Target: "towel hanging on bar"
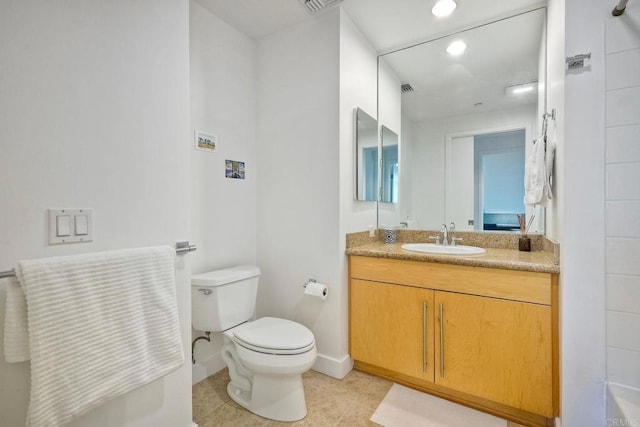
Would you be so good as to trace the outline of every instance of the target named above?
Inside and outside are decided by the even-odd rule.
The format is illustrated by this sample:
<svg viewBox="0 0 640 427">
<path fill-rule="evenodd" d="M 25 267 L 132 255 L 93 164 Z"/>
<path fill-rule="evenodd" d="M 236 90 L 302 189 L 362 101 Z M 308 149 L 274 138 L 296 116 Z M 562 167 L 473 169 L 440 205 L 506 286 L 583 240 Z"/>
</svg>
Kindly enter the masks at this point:
<svg viewBox="0 0 640 427">
<path fill-rule="evenodd" d="M 197 245 L 190 245 L 188 241 L 182 241 L 176 243 L 176 253 L 179 254 L 190 252 L 197 250 Z M 0 279 L 16 277 L 16 273 L 15 269 L 4 271 L 0 271 Z"/>
<path fill-rule="evenodd" d="M 16 269 L 18 279 L 12 279 L 22 292 L 25 301 L 23 319 L 28 318 L 26 329 L 28 341 L 20 360 L 31 360 L 31 384 L 28 425 L 34 427 L 45 427 L 62 425 L 108 400 L 165 376 L 184 364 L 184 355 L 177 308 L 175 278 L 175 250 L 168 246 L 159 246 L 21 261 Z M 7 341 L 7 336 L 14 337 L 25 328 L 6 331 L 7 326 L 15 327 L 20 318 L 5 320 L 5 357 L 9 346 L 20 343 L 15 340 Z M 4 316 L 19 314 L 14 310 Z"/>
</svg>

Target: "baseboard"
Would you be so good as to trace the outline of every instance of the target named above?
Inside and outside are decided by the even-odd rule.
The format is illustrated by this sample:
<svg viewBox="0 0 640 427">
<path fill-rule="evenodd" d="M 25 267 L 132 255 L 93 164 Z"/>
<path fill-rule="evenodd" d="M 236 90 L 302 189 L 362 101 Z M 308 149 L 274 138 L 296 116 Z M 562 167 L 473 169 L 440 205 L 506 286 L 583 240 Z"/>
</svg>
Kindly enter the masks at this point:
<svg viewBox="0 0 640 427">
<path fill-rule="evenodd" d="M 198 427 L 198 424 L 194 423 L 196 422 L 191 422 L 191 424 L 186 427 Z"/>
<path fill-rule="evenodd" d="M 312 368 L 314 370 L 337 379 L 343 379 L 353 368 L 353 360 L 347 355 L 340 359 L 333 358 L 322 354 L 318 354 L 316 361 Z"/>
<path fill-rule="evenodd" d="M 318 354 L 316 361 L 312 368 L 314 370 L 337 379 L 343 379 L 353 368 L 353 360 L 347 355 L 340 359 L 333 358 L 322 354 Z M 218 372 L 226 367 L 220 352 L 218 352 L 203 360 L 198 360 L 196 364 L 192 366 L 192 385 L 197 383 Z"/>
<path fill-rule="evenodd" d="M 213 354 L 207 358 L 203 360 L 197 360 L 196 364 L 192 365 L 192 385 L 197 383 L 227 367 L 222 359 L 221 354 L 222 353 L 218 352 Z"/>
</svg>

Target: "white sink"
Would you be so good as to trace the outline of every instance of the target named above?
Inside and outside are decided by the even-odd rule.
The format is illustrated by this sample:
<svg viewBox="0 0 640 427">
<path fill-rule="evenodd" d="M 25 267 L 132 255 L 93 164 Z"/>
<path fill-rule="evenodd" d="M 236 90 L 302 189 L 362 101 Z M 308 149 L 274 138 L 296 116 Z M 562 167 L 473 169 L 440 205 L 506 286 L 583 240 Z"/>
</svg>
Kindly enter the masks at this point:
<svg viewBox="0 0 640 427">
<path fill-rule="evenodd" d="M 461 245 L 449 246 L 437 245 L 433 243 L 408 243 L 401 246 L 402 249 L 407 251 L 443 255 L 456 255 L 460 256 L 479 255 L 486 253 L 485 249 L 478 247 Z"/>
</svg>

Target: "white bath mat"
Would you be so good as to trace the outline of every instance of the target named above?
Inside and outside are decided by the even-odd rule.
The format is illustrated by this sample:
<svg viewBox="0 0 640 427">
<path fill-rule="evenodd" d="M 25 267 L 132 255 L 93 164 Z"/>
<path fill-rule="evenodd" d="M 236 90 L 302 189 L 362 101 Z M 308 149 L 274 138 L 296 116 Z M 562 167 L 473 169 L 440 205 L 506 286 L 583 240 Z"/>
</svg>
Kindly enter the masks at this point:
<svg viewBox="0 0 640 427">
<path fill-rule="evenodd" d="M 391 388 L 370 419 L 372 421 L 385 427 L 486 427 L 506 427 L 507 423 L 505 420 L 471 409 L 455 403 L 408 388 L 394 383 Z"/>
</svg>

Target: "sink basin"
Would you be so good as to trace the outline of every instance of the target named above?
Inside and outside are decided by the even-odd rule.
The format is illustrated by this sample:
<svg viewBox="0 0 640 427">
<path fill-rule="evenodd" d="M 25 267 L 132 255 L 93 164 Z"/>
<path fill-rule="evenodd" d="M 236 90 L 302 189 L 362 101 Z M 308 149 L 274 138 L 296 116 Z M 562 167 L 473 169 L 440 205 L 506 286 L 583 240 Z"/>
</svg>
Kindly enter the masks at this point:
<svg viewBox="0 0 640 427">
<path fill-rule="evenodd" d="M 433 243 L 408 243 L 401 246 L 402 249 L 407 251 L 431 254 L 446 255 L 456 255 L 460 256 L 479 255 L 486 253 L 485 249 L 478 247 L 461 245 L 449 246 L 437 245 Z"/>
</svg>

